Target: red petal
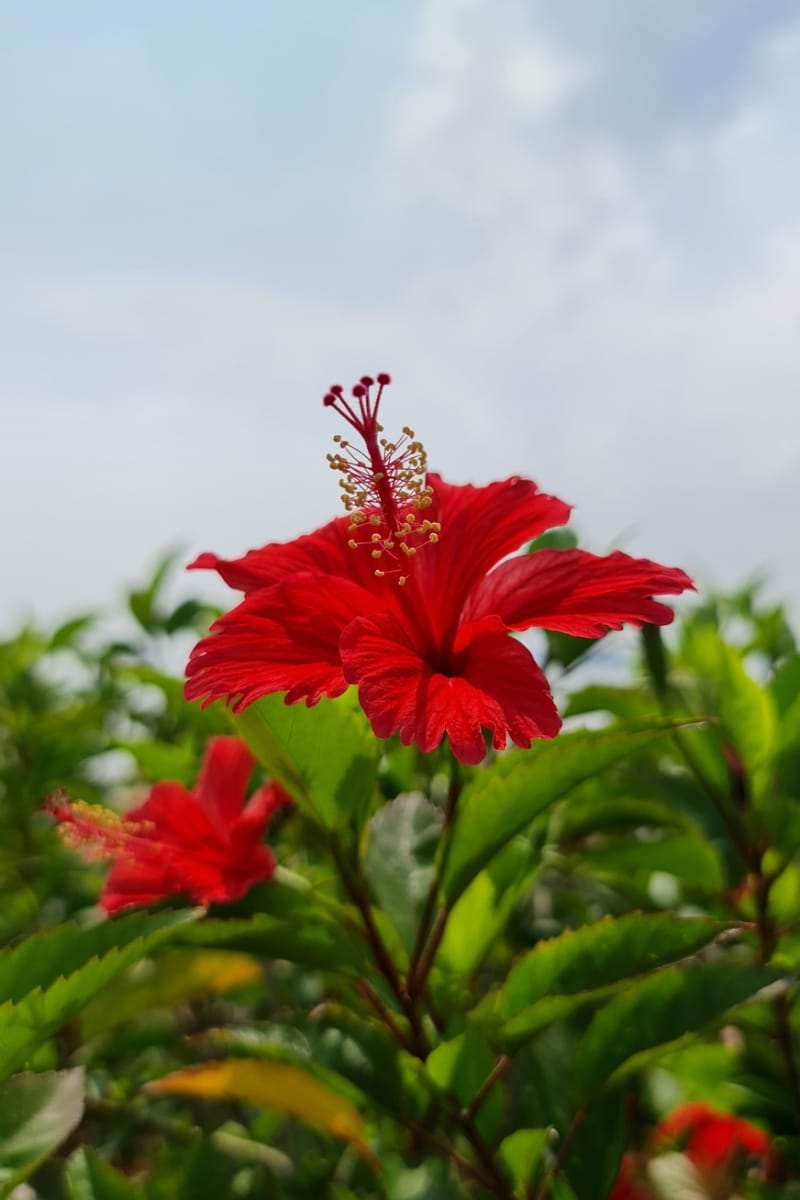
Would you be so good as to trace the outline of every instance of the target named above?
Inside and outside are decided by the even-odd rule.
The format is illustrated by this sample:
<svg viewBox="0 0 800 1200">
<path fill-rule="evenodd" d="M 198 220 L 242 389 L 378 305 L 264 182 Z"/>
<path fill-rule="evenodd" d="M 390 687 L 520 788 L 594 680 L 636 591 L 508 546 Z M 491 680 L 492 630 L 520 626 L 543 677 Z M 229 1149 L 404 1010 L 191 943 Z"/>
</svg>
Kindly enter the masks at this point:
<svg viewBox="0 0 800 1200">
<path fill-rule="evenodd" d="M 115 863 L 108 875 L 100 902 L 105 911 L 111 912 L 132 905 L 148 905 L 163 899 L 183 894 L 204 905 L 238 899 L 245 894 L 254 883 L 271 878 L 274 871 L 274 858 L 269 848 L 248 840 L 246 847 L 229 846 L 227 856 L 221 856 L 217 862 L 206 862 L 176 848 L 161 852 L 158 862 L 151 858 L 121 859 Z"/>
<path fill-rule="evenodd" d="M 129 828 L 142 827 L 143 832 L 137 841 L 163 846 L 190 847 L 195 854 L 199 853 L 212 857 L 219 852 L 220 835 L 194 794 L 188 792 L 181 784 L 170 781 L 155 783 L 146 801 L 127 812 L 122 823 Z"/>
<path fill-rule="evenodd" d="M 408 640 L 401 624 L 390 613 L 355 620 L 342 635 L 342 656 L 347 679 L 359 685 L 359 699 L 378 738 L 398 734 L 404 744 L 416 743 L 425 753 L 435 748 L 447 733 L 454 755 L 464 763 L 479 763 L 486 753 L 482 729 L 489 730 L 495 748 L 503 748 L 509 735 L 518 745 L 529 746 L 533 737 L 553 737 L 561 725 L 546 680 L 525 647 L 507 635 L 498 622 L 463 631 L 454 650 L 452 672 L 445 674 L 423 659 Z"/>
<path fill-rule="evenodd" d="M 186 699 L 202 698 L 207 702 L 224 696 L 237 711 L 264 695 L 285 691 L 287 704 L 303 699 L 309 704 L 315 703 L 324 695 L 332 697 L 341 694 L 347 686 L 342 672 L 339 651 L 339 635 L 356 613 L 374 610 L 378 601 L 356 584 L 340 578 L 305 575 L 252 595 L 214 624 L 211 634 L 194 647 L 187 666 Z"/>
<path fill-rule="evenodd" d="M 147 906 L 168 897 L 181 894 L 184 890 L 179 880 L 175 878 L 166 857 L 162 856 L 161 861 L 145 862 L 124 857 L 113 865 L 107 877 L 99 903 L 106 912 L 113 912 L 132 905 Z"/>
<path fill-rule="evenodd" d="M 644 623 L 669 624 L 675 616 L 670 608 L 652 599 L 653 594 L 678 594 L 695 586 L 682 570 L 666 567 L 645 559 L 636 559 L 618 551 L 606 556 L 597 556 L 581 550 L 542 550 L 500 564 L 473 593 L 464 616 L 473 620 L 488 614 L 497 614 L 508 628 L 521 629 L 536 626 L 581 637 L 601 637 L 608 629 L 621 629 L 626 622 L 638 626 Z"/>
<path fill-rule="evenodd" d="M 211 739 L 205 753 L 199 777 L 194 790 L 195 796 L 217 831 L 223 836 L 227 836 L 228 827 L 241 815 L 248 783 L 255 764 L 254 757 L 244 742 L 236 737 L 219 736 Z"/>
<path fill-rule="evenodd" d="M 552 527 L 564 524 L 569 519 L 570 507 L 561 500 L 541 492 L 532 481 L 515 477 L 481 487 L 449 485 L 433 473 L 427 479 L 433 490 L 433 503 L 424 513 L 425 518 L 440 522 L 442 527 L 437 544 L 420 550 L 414 559 L 414 575 L 431 608 L 445 610 L 448 619 L 459 612 L 471 590 L 495 564 L 526 542 Z"/>
<path fill-rule="evenodd" d="M 285 543 L 272 543 L 260 548 L 251 550 L 239 559 L 225 560 L 210 552 L 200 554 L 186 569 L 215 569 L 228 585 L 247 594 L 269 587 L 295 576 L 309 573 L 353 579 L 369 589 L 375 585 L 374 565 L 366 548 L 353 550 L 348 543 L 353 536 L 350 530 L 350 518 L 345 516 L 329 522 L 318 530 Z"/>
<path fill-rule="evenodd" d="M 271 782 L 256 791 L 251 797 L 241 815 L 234 824 L 237 830 L 242 828 L 247 829 L 250 836 L 260 837 L 273 815 L 281 808 L 292 804 L 292 797 L 276 782 Z"/>
</svg>

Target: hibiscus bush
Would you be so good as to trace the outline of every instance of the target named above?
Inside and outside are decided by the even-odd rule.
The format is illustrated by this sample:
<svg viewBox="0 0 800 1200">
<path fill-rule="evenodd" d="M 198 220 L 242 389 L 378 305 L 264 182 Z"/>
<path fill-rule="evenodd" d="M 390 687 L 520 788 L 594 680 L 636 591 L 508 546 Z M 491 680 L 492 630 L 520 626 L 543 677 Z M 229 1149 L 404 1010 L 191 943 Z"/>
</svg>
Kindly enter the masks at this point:
<svg viewBox="0 0 800 1200">
<path fill-rule="evenodd" d="M 685 572 L 621 553 L 592 554 L 564 528 L 570 508 L 523 478 L 459 487 L 428 471 L 423 448 L 410 429 L 391 441 L 378 420 L 388 376 L 327 392 L 325 406 L 348 425 L 330 457 L 347 511 L 318 530 L 229 559 L 205 552 L 191 566 L 216 571 L 234 592 L 229 610 L 215 615 L 199 599 L 167 604 L 173 556 L 128 597 L 127 633 L 85 615 L 50 633 L 28 627 L 0 648 L 0 932 L 0 1195 L 64 1200 L 312 1198 L 564 1200 L 722 1200 L 800 1195 L 800 1071 L 796 972 L 800 950 L 800 654 L 782 608 L 764 604 L 759 587 L 686 598 L 677 623 L 662 598 L 693 590 Z M 185 682 L 163 666 L 188 657 Z"/>
</svg>

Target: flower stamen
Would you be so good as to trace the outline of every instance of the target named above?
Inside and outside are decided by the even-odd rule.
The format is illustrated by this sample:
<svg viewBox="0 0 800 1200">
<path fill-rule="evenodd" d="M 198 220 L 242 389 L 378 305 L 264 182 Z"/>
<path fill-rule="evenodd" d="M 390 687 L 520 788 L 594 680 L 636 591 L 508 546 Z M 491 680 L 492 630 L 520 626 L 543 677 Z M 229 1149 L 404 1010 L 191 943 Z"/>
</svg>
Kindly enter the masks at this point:
<svg viewBox="0 0 800 1200">
<path fill-rule="evenodd" d="M 348 543 L 351 548 L 369 545 L 372 559 L 381 562 L 374 572 L 378 577 L 399 572 L 401 563 L 406 566 L 421 545 L 438 541 L 440 523 L 427 519 L 419 521 L 419 515 L 431 505 L 433 490 L 427 482 L 427 457 L 424 448 L 407 425 L 398 440 L 392 441 L 382 435 L 384 431 L 377 418 L 383 390 L 391 382 L 388 374 L 382 373 L 377 376 L 377 392 L 372 395 L 376 380 L 366 375 L 352 389 L 353 401 L 345 399 L 341 385 L 333 385 L 323 399 L 324 406 L 333 408 L 363 439 L 364 447 L 356 446 L 338 434 L 333 437 L 338 450 L 327 457 L 330 467 L 342 475 L 339 485 L 345 510 L 350 514 L 350 533 L 357 534 L 365 524 L 372 530 L 370 537 L 352 537 Z M 399 576 L 398 583 L 405 584 L 407 573 Z"/>
</svg>

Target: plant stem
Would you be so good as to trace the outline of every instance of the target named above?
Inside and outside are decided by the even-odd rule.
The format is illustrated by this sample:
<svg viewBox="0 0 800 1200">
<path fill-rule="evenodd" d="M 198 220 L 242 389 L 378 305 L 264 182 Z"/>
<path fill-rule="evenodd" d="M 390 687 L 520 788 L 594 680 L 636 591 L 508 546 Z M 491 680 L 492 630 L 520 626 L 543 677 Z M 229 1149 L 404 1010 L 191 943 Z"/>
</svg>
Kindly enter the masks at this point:
<svg viewBox="0 0 800 1200">
<path fill-rule="evenodd" d="M 473 1119 L 485 1100 L 493 1086 L 505 1075 L 512 1065 L 512 1059 L 503 1053 L 478 1089 L 466 1110 L 469 1117 Z"/>
<path fill-rule="evenodd" d="M 412 1056 L 416 1056 L 416 1048 L 396 1022 L 394 1015 L 384 1003 L 370 983 L 363 979 L 358 981 L 358 989 L 381 1019 L 397 1043 Z"/>
<path fill-rule="evenodd" d="M 431 953 L 428 938 L 436 933 L 436 924 L 431 935 L 431 927 L 441 880 L 443 876 L 450 850 L 451 840 L 450 835 L 463 783 L 454 760 L 441 834 L 441 851 L 438 864 L 429 889 L 421 916 L 414 947 L 411 955 L 409 973 L 409 993 L 414 999 L 423 991 L 432 962 L 444 931 L 444 924 L 439 931 Z M 449 909 L 445 909 L 444 923 L 449 915 Z"/>
<path fill-rule="evenodd" d="M 361 916 L 364 937 L 371 950 L 375 964 L 391 989 L 411 1027 L 413 1034 L 413 1053 L 424 1060 L 429 1052 L 430 1047 L 418 1014 L 407 989 L 384 943 L 372 914 L 369 898 L 361 879 L 349 869 L 335 843 L 331 843 L 331 851 L 344 888 Z"/>
</svg>

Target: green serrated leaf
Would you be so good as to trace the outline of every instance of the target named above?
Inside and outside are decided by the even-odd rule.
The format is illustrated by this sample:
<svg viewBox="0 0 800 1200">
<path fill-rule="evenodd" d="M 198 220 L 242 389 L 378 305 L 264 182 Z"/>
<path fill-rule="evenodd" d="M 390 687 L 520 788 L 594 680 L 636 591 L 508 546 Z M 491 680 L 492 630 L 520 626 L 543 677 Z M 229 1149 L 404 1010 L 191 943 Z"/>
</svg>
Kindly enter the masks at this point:
<svg viewBox="0 0 800 1200">
<path fill-rule="evenodd" d="M 38 1165 L 64 1141 L 80 1122 L 84 1108 L 84 1071 L 81 1067 L 70 1070 L 20 1074 L 12 1077 L 3 1084 L 0 1112 L 0 1200 L 6 1197 L 35 1170 Z"/>
<path fill-rule="evenodd" d="M 201 910 L 169 911 L 155 914 L 139 912 L 83 926 L 73 922 L 58 926 L 44 933 L 32 935 L 14 947 L 0 952 L 0 1003 L 17 1002 L 34 989 L 45 989 L 58 980 L 73 973 L 93 958 L 99 958 L 111 952 L 121 953 L 130 943 L 147 939 L 166 940 L 172 933 L 200 915 Z"/>
<path fill-rule="evenodd" d="M 176 943 L 241 950 L 271 958 L 284 960 L 317 969 L 338 970 L 348 974 L 361 974 L 365 968 L 366 950 L 364 943 L 343 923 L 335 924 L 323 915 L 316 906 L 297 904 L 289 920 L 261 914 L 245 919 L 207 920 L 183 930 L 173 939 Z"/>
<path fill-rule="evenodd" d="M 355 839 L 365 823 L 377 775 L 378 743 L 351 692 L 335 700 L 322 700 L 310 709 L 303 704 L 285 705 L 282 693 L 260 699 L 232 718 L 237 729 L 270 775 L 282 784 L 308 816 L 329 829 L 349 828 Z"/>
<path fill-rule="evenodd" d="M 614 919 L 608 916 L 595 923 L 541 942 L 518 961 L 512 969 L 502 990 L 501 1013 L 508 1020 L 533 1003 L 548 996 L 573 994 L 608 985 L 652 970 L 692 954 L 731 927 L 726 923 L 704 918 L 679 918 L 671 914 L 646 915 L 633 913 Z"/>
<path fill-rule="evenodd" d="M 535 817 L 578 785 L 646 747 L 681 726 L 674 721 L 654 720 L 600 731 L 565 734 L 550 742 L 537 742 L 530 750 L 509 752 L 489 768 L 479 773 L 463 792 L 455 820 L 443 882 L 444 895 L 451 905 L 475 876 L 511 839 L 525 830 Z"/>
<path fill-rule="evenodd" d="M 630 1066 L 641 1053 L 673 1042 L 687 1034 L 695 1033 L 733 1008 L 756 995 L 763 988 L 781 978 L 780 971 L 765 968 L 722 964 L 706 964 L 692 967 L 668 967 L 637 983 L 614 997 L 594 1019 L 583 1039 L 577 1069 L 578 1088 L 586 1101 L 622 1068 Z"/>
<path fill-rule="evenodd" d="M 5 995 L 20 996 L 0 1004 L 0 1081 L 24 1064 L 34 1050 L 50 1037 L 118 974 L 173 936 L 176 927 L 195 919 L 201 910 L 125 918 L 82 930 L 69 925 L 35 940 L 35 954 L 27 953 L 26 942 L 6 954 L 9 960 L 4 973 Z M 64 958 L 42 959 L 42 951 L 59 946 L 58 934 L 65 938 L 59 945 Z M 119 932 L 122 945 L 108 946 L 108 929 Z M 92 936 L 96 930 L 98 943 L 104 947 L 101 952 L 92 947 Z M 68 975 L 61 974 L 65 961 L 70 963 Z M 22 995 L 19 988 L 24 982 L 25 990 Z M 81 965 L 75 966 L 78 957 Z"/>
</svg>

